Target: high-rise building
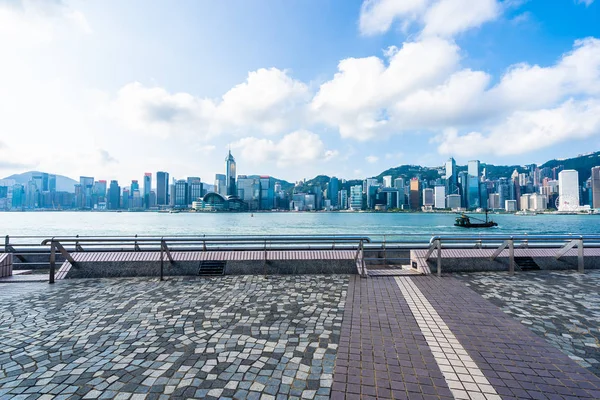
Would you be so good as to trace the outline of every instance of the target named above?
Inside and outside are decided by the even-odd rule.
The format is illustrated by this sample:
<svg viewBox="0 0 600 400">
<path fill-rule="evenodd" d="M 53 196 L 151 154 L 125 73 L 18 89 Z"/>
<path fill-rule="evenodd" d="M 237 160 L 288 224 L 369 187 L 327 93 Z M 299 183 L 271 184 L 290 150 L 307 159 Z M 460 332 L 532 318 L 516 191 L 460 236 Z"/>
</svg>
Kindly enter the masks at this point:
<svg viewBox="0 0 600 400">
<path fill-rule="evenodd" d="M 227 179 L 226 175 L 222 174 L 215 174 L 214 192 L 219 194 L 223 196 L 227 196 L 227 187 L 226 185 Z"/>
<path fill-rule="evenodd" d="M 237 179 L 238 194 L 239 198 L 243 200 L 247 205 L 249 210 L 258 210 L 260 206 L 260 197 L 261 193 L 260 188 L 260 180 L 253 178 L 249 178 L 245 175 L 239 175 Z"/>
<path fill-rule="evenodd" d="M 505 203 L 505 211 L 508 212 L 513 212 L 517 211 L 517 200 L 506 200 Z"/>
<path fill-rule="evenodd" d="M 430 188 L 426 188 L 422 190 L 423 206 L 428 207 L 433 207 L 435 203 L 434 190 L 435 189 Z"/>
<path fill-rule="evenodd" d="M 446 187 L 445 186 L 437 185 L 434 189 L 434 198 L 435 208 L 439 209 L 443 209 L 446 208 L 446 195 L 445 191 Z"/>
<path fill-rule="evenodd" d="M 338 196 L 338 207 L 341 209 L 347 209 L 348 207 L 348 191 L 346 190 L 340 190 Z"/>
<path fill-rule="evenodd" d="M 80 176 L 80 180 L 81 190 L 78 200 L 78 208 L 92 208 L 93 206 L 92 198 L 94 183 L 94 178 L 90 177 Z"/>
<path fill-rule="evenodd" d="M 167 172 L 159 171 L 156 175 L 157 184 L 156 193 L 156 202 L 158 206 L 167 205 L 169 204 L 169 175 Z"/>
<path fill-rule="evenodd" d="M 271 176 L 259 176 L 260 186 L 260 210 L 272 210 L 275 205 L 274 187 L 271 182 Z"/>
<path fill-rule="evenodd" d="M 191 205 L 191 203 L 203 197 L 203 185 L 201 181 L 200 177 L 187 177 L 188 191 L 188 205 Z"/>
<path fill-rule="evenodd" d="M 458 175 L 456 167 L 456 162 L 452 157 L 447 160 L 445 167 L 446 177 L 446 182 L 447 190 L 448 194 L 458 194 Z"/>
<path fill-rule="evenodd" d="M 138 180 L 132 180 L 131 183 L 130 188 L 130 192 L 132 192 L 134 190 L 139 190 L 139 185 Z"/>
<path fill-rule="evenodd" d="M 108 192 L 108 209 L 112 210 L 116 210 L 120 208 L 120 204 L 121 190 L 118 184 L 118 181 L 114 180 L 111 180 Z"/>
<path fill-rule="evenodd" d="M 236 164 L 235 160 L 230 151 L 225 160 L 226 166 L 226 195 L 231 196 L 237 196 L 236 179 Z"/>
<path fill-rule="evenodd" d="M 130 201 L 130 191 L 126 188 L 124 188 L 122 192 L 120 208 L 127 209 L 129 209 L 131 206 L 129 199 Z"/>
<path fill-rule="evenodd" d="M 51 192 L 56 192 L 56 175 L 52 174 L 49 174 L 48 177 L 48 190 Z"/>
<path fill-rule="evenodd" d="M 144 175 L 143 186 L 143 207 L 147 209 L 148 208 L 150 207 L 150 195 L 152 180 L 152 174 L 148 172 L 147 171 Z"/>
<path fill-rule="evenodd" d="M 392 176 L 390 175 L 386 176 L 383 176 L 383 184 L 385 188 L 391 188 L 392 186 Z"/>
<path fill-rule="evenodd" d="M 174 197 L 174 206 L 180 207 L 184 207 L 191 203 L 188 198 L 188 182 L 185 180 L 177 180 L 174 185 L 174 191 L 172 194 Z"/>
<path fill-rule="evenodd" d="M 563 170 L 558 174 L 559 180 L 559 206 L 558 211 L 566 212 L 573 211 L 577 211 L 579 207 L 579 176 L 577 170 Z"/>
<path fill-rule="evenodd" d="M 473 176 L 479 179 L 481 173 L 480 166 L 480 161 L 478 160 L 472 160 L 468 162 L 468 175 Z"/>
<path fill-rule="evenodd" d="M 339 187 L 339 179 L 333 176 L 330 180 L 328 187 L 328 196 L 327 196 L 331 201 L 331 205 L 334 207 L 338 207 L 339 203 L 338 199 Z"/>
<path fill-rule="evenodd" d="M 591 168 L 591 180 L 592 202 L 591 207 L 595 209 L 600 209 L 600 166 Z"/>
<path fill-rule="evenodd" d="M 361 210 L 363 206 L 363 190 L 362 192 L 363 187 L 360 185 L 354 185 L 356 186 L 351 186 L 350 191 L 350 209 L 353 210 Z"/>
<path fill-rule="evenodd" d="M 412 178 L 410 182 L 410 189 L 409 202 L 411 210 L 419 210 L 422 202 L 421 199 L 421 181 L 417 178 Z"/>
<path fill-rule="evenodd" d="M 447 196 L 447 208 L 454 210 L 461 208 L 461 196 L 457 194 L 451 194 Z"/>
</svg>

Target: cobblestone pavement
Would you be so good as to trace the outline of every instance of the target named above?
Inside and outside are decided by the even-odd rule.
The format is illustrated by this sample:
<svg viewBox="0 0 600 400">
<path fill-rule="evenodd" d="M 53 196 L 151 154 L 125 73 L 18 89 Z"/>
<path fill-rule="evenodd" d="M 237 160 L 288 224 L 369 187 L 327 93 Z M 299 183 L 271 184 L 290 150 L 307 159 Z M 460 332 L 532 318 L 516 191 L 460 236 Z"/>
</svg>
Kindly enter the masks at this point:
<svg viewBox="0 0 600 400">
<path fill-rule="evenodd" d="M 543 337 L 578 363 L 600 377 L 600 271 L 587 271 L 584 275 L 571 272 L 522 272 L 512 276 L 505 273 L 471 273 L 458 276 L 471 288 L 512 316 L 537 334 Z"/>
<path fill-rule="evenodd" d="M 101 279 L 58 282 L 52 290 L 29 294 L 28 299 L 2 297 L 0 303 L 0 398 L 112 398 L 151 399 L 156 398 L 329 399 L 349 277 L 345 276 L 303 276 L 279 277 L 244 276 L 197 279 L 174 279 L 164 282 L 146 279 Z"/>
</svg>

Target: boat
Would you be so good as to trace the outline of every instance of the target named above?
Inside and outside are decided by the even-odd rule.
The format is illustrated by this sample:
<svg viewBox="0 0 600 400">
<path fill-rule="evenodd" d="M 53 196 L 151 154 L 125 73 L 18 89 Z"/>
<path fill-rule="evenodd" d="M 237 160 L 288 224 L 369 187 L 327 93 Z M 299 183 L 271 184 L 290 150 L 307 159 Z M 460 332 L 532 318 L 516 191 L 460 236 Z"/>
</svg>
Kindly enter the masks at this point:
<svg viewBox="0 0 600 400">
<path fill-rule="evenodd" d="M 454 226 L 466 228 L 488 228 L 497 226 L 498 224 L 492 220 L 488 220 L 488 214 L 487 209 L 485 213 L 486 216 L 485 221 L 474 217 L 470 217 L 465 214 L 461 214 L 460 216 L 456 218 Z M 475 222 L 475 223 L 471 222 L 471 218 L 472 219 L 476 220 L 481 222 Z"/>
<path fill-rule="evenodd" d="M 528 210 L 523 210 L 515 212 L 515 215 L 522 216 L 534 216 L 538 214 L 534 211 Z"/>
</svg>

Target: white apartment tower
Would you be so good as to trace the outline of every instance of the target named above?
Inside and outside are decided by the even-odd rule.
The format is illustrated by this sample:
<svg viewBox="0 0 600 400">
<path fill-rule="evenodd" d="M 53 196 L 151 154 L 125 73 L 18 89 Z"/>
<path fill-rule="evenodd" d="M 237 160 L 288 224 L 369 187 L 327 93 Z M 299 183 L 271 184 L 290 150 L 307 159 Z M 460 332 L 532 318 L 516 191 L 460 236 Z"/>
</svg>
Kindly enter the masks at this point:
<svg viewBox="0 0 600 400">
<path fill-rule="evenodd" d="M 564 170 L 559 173 L 559 204 L 558 211 L 565 212 L 577 211 L 579 208 L 579 183 L 578 172 L 575 170 Z"/>
</svg>

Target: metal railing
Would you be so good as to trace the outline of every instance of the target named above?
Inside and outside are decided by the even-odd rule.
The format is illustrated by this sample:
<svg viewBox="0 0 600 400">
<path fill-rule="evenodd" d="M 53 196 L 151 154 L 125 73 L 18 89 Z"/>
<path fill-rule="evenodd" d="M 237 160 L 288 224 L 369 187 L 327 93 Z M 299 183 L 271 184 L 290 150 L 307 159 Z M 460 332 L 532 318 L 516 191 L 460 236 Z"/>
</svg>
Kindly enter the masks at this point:
<svg viewBox="0 0 600 400">
<path fill-rule="evenodd" d="M 552 248 L 556 249 L 555 259 L 557 260 L 566 255 L 568 251 L 575 247 L 578 249 L 578 273 L 584 273 L 584 247 L 596 248 L 600 246 L 600 235 L 444 235 L 440 236 L 433 236 L 430 240 L 430 244 L 424 260 L 429 260 L 433 253 L 437 252 L 436 257 L 437 275 L 441 277 L 442 265 L 442 250 L 446 245 L 446 248 L 456 248 L 463 244 L 463 249 L 465 243 L 474 243 L 476 248 L 484 248 L 484 243 L 486 248 L 496 248 L 489 260 L 495 260 L 508 247 L 509 256 L 509 274 L 513 275 L 515 271 L 515 247 L 520 248 Z M 469 249 L 474 247 L 470 244 Z"/>
<path fill-rule="evenodd" d="M 348 235 L 280 235 L 278 236 L 210 236 L 184 237 L 180 236 L 168 237 L 59 237 L 44 239 L 41 243 L 42 247 L 50 245 L 50 259 L 49 282 L 55 283 L 56 259 L 57 251 L 75 267 L 76 262 L 66 248 L 69 244 L 76 252 L 92 251 L 99 247 L 103 249 L 110 248 L 121 251 L 156 251 L 160 251 L 160 281 L 164 276 L 164 258 L 165 254 L 170 264 L 175 263 L 171 251 L 208 251 L 215 244 L 221 244 L 219 250 L 229 247 L 229 249 L 259 250 L 264 251 L 264 263 L 267 263 L 267 251 L 272 250 L 296 250 L 305 249 L 307 244 L 318 243 L 323 247 L 334 249 L 344 244 L 344 248 L 358 249 L 354 260 L 362 264 L 362 275 L 366 276 L 364 257 L 364 243 L 370 242 L 370 238 L 366 236 Z"/>
</svg>

